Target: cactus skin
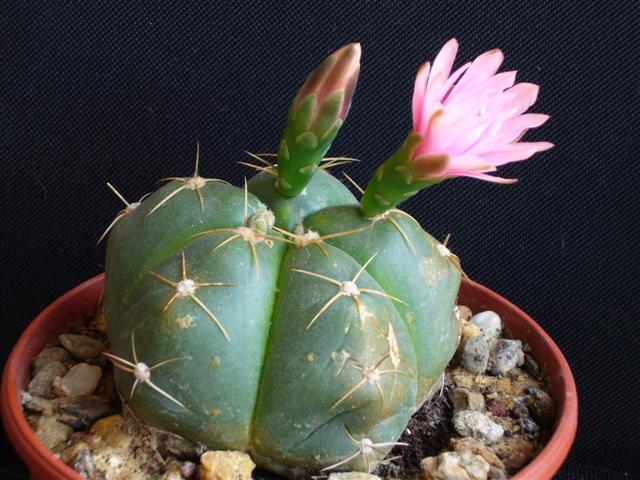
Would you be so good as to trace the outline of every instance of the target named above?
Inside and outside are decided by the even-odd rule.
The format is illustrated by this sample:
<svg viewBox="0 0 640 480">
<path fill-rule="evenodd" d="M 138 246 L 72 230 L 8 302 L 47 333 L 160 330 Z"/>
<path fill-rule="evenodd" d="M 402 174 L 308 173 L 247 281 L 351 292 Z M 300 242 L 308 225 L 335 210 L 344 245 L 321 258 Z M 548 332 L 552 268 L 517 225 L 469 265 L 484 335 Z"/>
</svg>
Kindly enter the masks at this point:
<svg viewBox="0 0 640 480">
<path fill-rule="evenodd" d="M 217 229 L 244 225 L 244 190 L 221 183 L 207 183 L 201 190 L 204 210 L 192 190 L 182 190 L 150 215 L 152 209 L 182 184 L 171 181 L 118 221 L 109 236 L 106 264 L 105 313 L 113 354 L 132 362 L 132 332 L 138 361 L 152 366 L 170 359 L 175 360 L 150 372 L 155 385 L 181 403 L 184 408 L 144 384 L 138 384 L 132 396 L 133 374 L 116 368 L 116 385 L 135 414 L 149 423 L 207 444 L 212 449 L 248 450 L 261 467 L 297 478 L 352 457 L 359 447 L 349 437 L 370 439 L 385 452 L 401 434 L 413 412 L 421 405 L 454 352 L 458 334 L 453 309 L 460 279 L 458 271 L 435 250 L 437 243 L 409 218 L 397 213 L 391 213 L 404 234 L 385 218 L 365 219 L 350 192 L 330 174 L 320 171 L 311 180 L 304 194 L 288 200 L 277 191 L 273 177 L 260 174 L 249 182 L 248 215 L 255 215 L 267 205 L 275 214 L 275 224 L 287 230 L 303 220 L 305 227 L 322 235 L 361 228 L 359 232 L 323 242 L 329 258 L 315 245 L 300 247 L 276 240 L 269 247 L 264 241 L 255 245 L 261 269 L 258 277 L 249 244 L 240 237 L 215 250 L 231 233 L 196 234 Z M 151 273 L 177 282 L 181 277 L 181 257 L 184 252 L 187 278 L 202 282 L 231 282 L 235 285 L 198 287 L 194 293 L 226 329 L 229 341 L 205 310 L 190 298 L 177 298 L 163 310 L 176 291 Z M 322 275 L 341 281 L 350 280 L 374 254 L 378 253 L 356 281 L 357 287 L 390 294 L 408 305 L 382 295 L 360 292 L 361 316 L 352 297 L 342 295 L 307 329 L 315 314 L 338 292 L 339 286 L 295 269 Z M 360 454 L 337 470 L 371 469 L 384 455 L 377 451 L 371 459 Z M 378 370 L 362 371 L 379 363 Z"/>
</svg>

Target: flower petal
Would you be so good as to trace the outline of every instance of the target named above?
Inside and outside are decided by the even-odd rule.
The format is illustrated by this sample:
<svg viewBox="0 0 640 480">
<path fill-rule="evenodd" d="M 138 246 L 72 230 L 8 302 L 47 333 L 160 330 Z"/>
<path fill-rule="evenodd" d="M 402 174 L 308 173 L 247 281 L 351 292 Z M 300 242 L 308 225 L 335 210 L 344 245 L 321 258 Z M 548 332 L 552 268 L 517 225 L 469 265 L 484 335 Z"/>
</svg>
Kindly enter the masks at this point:
<svg viewBox="0 0 640 480">
<path fill-rule="evenodd" d="M 503 105 L 503 109 L 510 112 L 510 116 L 515 116 L 523 113 L 536 102 L 539 89 L 538 85 L 530 83 L 518 83 L 504 93 L 505 97 Z"/>
<path fill-rule="evenodd" d="M 414 91 L 412 103 L 413 120 L 414 130 L 419 132 L 423 109 L 424 107 L 424 100 L 430 69 L 430 64 L 427 62 L 419 68 L 414 86 Z"/>
<path fill-rule="evenodd" d="M 462 172 L 483 172 L 495 170 L 492 165 L 488 163 L 483 157 L 476 155 L 465 154 L 452 157 L 447 168 L 447 174 L 455 172 L 459 173 Z"/>
<path fill-rule="evenodd" d="M 518 142 L 527 129 L 538 127 L 547 121 L 549 117 L 543 114 L 525 114 L 528 108 L 535 103 L 539 89 L 537 85 L 529 83 L 516 83 L 516 71 L 497 72 L 504 59 L 501 50 L 492 50 L 484 53 L 471 62 L 451 73 L 458 47 L 457 41 L 451 39 L 440 51 L 431 67 L 425 65 L 419 71 L 416 80 L 412 105 L 413 109 L 414 131 L 420 134 L 420 140 L 412 154 L 412 166 L 433 178 L 467 176 L 497 183 L 514 183 L 514 179 L 495 177 L 487 174 L 496 171 L 498 166 L 526 159 L 536 153 L 553 147 L 549 142 Z M 435 172 L 433 159 L 448 154 L 447 168 L 440 172 Z"/>
<path fill-rule="evenodd" d="M 458 43 L 456 39 L 452 38 L 444 45 L 436 57 L 433 63 L 433 69 L 432 67 L 428 86 L 431 86 L 433 78 L 440 74 L 445 80 L 449 77 L 458 49 Z"/>
<path fill-rule="evenodd" d="M 482 173 L 474 173 L 468 172 L 466 173 L 462 173 L 457 176 L 463 176 L 477 179 L 494 183 L 505 184 L 512 184 L 518 181 L 517 179 L 511 179 L 493 176 Z"/>
<path fill-rule="evenodd" d="M 412 162 L 412 168 L 414 172 L 420 179 L 439 178 L 445 175 L 442 173 L 445 172 L 450 159 L 449 155 L 446 153 L 433 153 L 427 155 L 415 158 Z"/>
<path fill-rule="evenodd" d="M 487 78 L 495 74 L 504 60 L 504 56 L 500 49 L 496 49 L 483 53 L 474 60 L 469 68 L 456 87 L 462 87 L 470 82 L 474 80 Z"/>
<path fill-rule="evenodd" d="M 552 148 L 554 144 L 547 142 L 522 142 L 495 146 L 487 146 L 492 149 L 480 154 L 489 163 L 496 166 L 503 165 L 512 162 L 524 160 L 529 158 L 536 153 Z M 479 154 L 479 152 L 473 152 Z"/>
<path fill-rule="evenodd" d="M 472 62 L 469 62 L 456 70 L 443 85 L 443 89 L 442 102 L 445 102 L 452 90 L 455 83 L 464 73 L 470 66 Z"/>
<path fill-rule="evenodd" d="M 414 156 L 420 156 L 438 151 L 437 145 L 440 140 L 444 139 L 443 134 L 446 130 L 446 118 L 442 109 L 438 109 L 428 118 L 422 118 L 422 125 L 424 126 L 422 134 L 422 140 L 415 151 Z"/>
<path fill-rule="evenodd" d="M 501 126 L 499 135 L 500 141 L 508 143 L 516 141 L 529 129 L 538 127 L 545 123 L 550 118 L 549 115 L 541 114 L 523 114 L 508 120 Z"/>
</svg>

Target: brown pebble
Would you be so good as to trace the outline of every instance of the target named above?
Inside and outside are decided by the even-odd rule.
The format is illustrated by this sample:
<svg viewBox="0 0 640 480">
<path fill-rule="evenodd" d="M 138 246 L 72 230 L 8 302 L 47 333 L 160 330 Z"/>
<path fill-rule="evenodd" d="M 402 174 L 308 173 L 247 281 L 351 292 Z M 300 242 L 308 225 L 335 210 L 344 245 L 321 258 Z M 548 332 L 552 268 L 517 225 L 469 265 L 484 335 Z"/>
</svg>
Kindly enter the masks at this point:
<svg viewBox="0 0 640 480">
<path fill-rule="evenodd" d="M 496 417 L 506 416 L 508 413 L 508 408 L 505 402 L 501 398 L 497 398 L 490 401 L 488 407 L 489 411 Z"/>
<path fill-rule="evenodd" d="M 77 429 L 85 429 L 89 427 L 98 419 L 106 416 L 110 414 L 111 410 L 106 401 L 92 395 L 72 397 L 64 397 L 58 398 L 53 401 L 53 407 L 55 416 L 58 420 L 71 426 Z"/>
<path fill-rule="evenodd" d="M 36 412 L 41 413 L 45 415 L 52 415 L 53 411 L 52 401 L 47 399 L 42 398 L 31 394 L 27 392 L 22 391 L 20 397 L 21 403 L 25 409 L 32 412 Z"/>
<path fill-rule="evenodd" d="M 37 375 L 31 380 L 28 386 L 28 392 L 32 395 L 38 396 L 44 398 L 50 399 L 55 397 L 52 386 L 55 378 L 66 374 L 67 370 L 62 363 L 58 361 L 55 361 L 44 366 L 39 370 Z"/>
<path fill-rule="evenodd" d="M 449 398 L 453 405 L 454 410 L 466 410 L 485 411 L 485 403 L 483 395 L 481 393 L 467 390 L 467 389 L 457 387 L 449 391 Z"/>
<path fill-rule="evenodd" d="M 54 362 L 60 362 L 64 364 L 69 360 L 69 355 L 67 351 L 60 347 L 45 347 L 31 362 L 32 375 L 36 375 L 42 367 Z"/>
<path fill-rule="evenodd" d="M 92 358 L 97 357 L 106 349 L 106 345 L 100 341 L 85 335 L 67 334 L 63 334 L 59 336 L 60 344 L 73 356 L 81 360 L 86 360 Z"/>
<path fill-rule="evenodd" d="M 49 450 L 54 449 L 64 444 L 69 438 L 73 431 L 71 427 L 58 421 L 54 418 L 49 416 L 44 415 L 39 418 L 37 423 L 36 434 L 42 441 Z"/>
<path fill-rule="evenodd" d="M 532 394 L 528 395 L 526 402 L 532 418 L 539 424 L 545 427 L 549 427 L 552 425 L 554 418 L 554 404 L 552 399 L 549 394 L 539 389 L 534 389 Z"/>
</svg>

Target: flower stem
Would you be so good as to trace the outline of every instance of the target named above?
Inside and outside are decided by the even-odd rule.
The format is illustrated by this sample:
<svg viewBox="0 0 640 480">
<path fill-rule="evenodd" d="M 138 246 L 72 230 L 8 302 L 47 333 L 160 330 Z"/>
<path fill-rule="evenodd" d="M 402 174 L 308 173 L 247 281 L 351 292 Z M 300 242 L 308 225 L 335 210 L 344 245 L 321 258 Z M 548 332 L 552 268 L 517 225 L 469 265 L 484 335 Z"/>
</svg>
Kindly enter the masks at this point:
<svg viewBox="0 0 640 480">
<path fill-rule="evenodd" d="M 381 165 L 377 169 L 373 177 L 367 186 L 361 200 L 361 207 L 365 217 L 372 218 L 385 212 L 424 189 L 440 182 L 443 179 L 423 180 L 417 178 L 412 170 L 410 161 L 417 146 L 421 140 L 421 135 L 411 132 L 398 150 Z"/>
</svg>

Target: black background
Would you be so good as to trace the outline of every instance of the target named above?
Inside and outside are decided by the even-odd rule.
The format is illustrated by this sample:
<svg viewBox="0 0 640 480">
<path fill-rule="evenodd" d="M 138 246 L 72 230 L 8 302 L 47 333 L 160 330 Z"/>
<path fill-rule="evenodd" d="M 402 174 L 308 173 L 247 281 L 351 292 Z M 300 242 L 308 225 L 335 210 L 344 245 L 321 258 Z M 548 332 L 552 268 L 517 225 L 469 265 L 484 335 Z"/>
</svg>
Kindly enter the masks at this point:
<svg viewBox="0 0 640 480">
<path fill-rule="evenodd" d="M 639 263 L 636 248 L 639 195 L 639 49 L 640 10 L 638 2 L 363 2 L 246 2 L 162 4 L 94 2 L 3 3 L 0 12 L 1 84 L 0 144 L 2 211 L 0 242 L 1 356 L 3 361 L 29 320 L 58 295 L 103 269 L 104 247 L 94 243 L 122 205 L 103 185 L 110 180 L 132 201 L 154 188 L 160 176 L 191 174 L 196 140 L 202 143 L 202 174 L 238 183 L 250 172 L 234 162 L 245 159 L 242 150 L 275 151 L 282 131 L 289 102 L 308 72 L 329 52 L 351 40 L 363 45 L 362 71 L 351 113 L 330 153 L 359 157 L 363 162 L 346 170 L 364 185 L 378 163 L 395 150 L 410 127 L 410 101 L 415 71 L 454 35 L 461 43 L 458 64 L 497 46 L 506 53 L 505 69 L 519 69 L 519 80 L 541 84 L 541 93 L 534 111 L 550 113 L 553 119 L 527 138 L 553 141 L 557 147 L 526 162 L 504 168 L 500 174 L 521 179 L 514 187 L 500 186 L 464 179 L 447 182 L 413 198 L 403 206 L 439 239 L 452 232 L 452 245 L 470 276 L 507 297 L 537 319 L 557 342 L 574 370 L 580 394 L 581 417 L 577 441 L 560 478 L 622 478 L 639 471 L 638 361 Z M 26 471 L 4 439 L 0 475 Z"/>
</svg>

